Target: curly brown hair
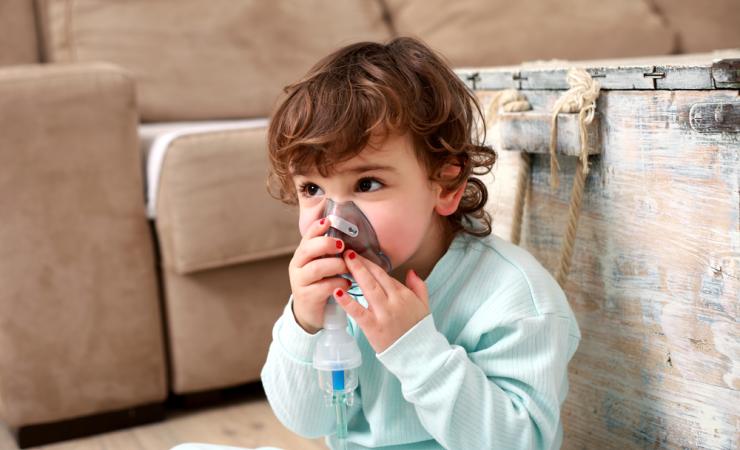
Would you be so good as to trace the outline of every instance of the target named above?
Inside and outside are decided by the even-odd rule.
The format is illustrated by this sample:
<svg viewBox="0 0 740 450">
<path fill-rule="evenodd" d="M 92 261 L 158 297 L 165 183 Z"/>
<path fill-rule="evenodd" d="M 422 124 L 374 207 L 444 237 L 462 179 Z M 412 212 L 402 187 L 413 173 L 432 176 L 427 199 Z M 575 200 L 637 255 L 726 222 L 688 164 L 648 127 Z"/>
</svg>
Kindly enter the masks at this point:
<svg viewBox="0 0 740 450">
<path fill-rule="evenodd" d="M 488 194 L 484 183 L 472 175 L 483 175 L 490 172 L 497 159 L 496 151 L 485 145 L 485 130 L 481 108 L 476 98 L 439 55 L 417 39 L 401 36 L 385 44 L 369 42 L 356 43 L 340 49 L 322 59 L 299 81 L 284 88 L 287 96 L 279 105 L 272 118 L 267 135 L 271 165 L 268 180 L 268 191 L 276 198 L 288 204 L 297 204 L 297 195 L 291 175 L 315 168 L 323 176 L 328 176 L 336 165 L 357 155 L 367 146 L 373 136 L 410 132 L 417 157 L 426 168 L 430 180 L 439 183 L 443 188 L 453 190 L 468 182 L 456 213 L 446 217 L 452 232 L 462 231 L 481 237 L 491 233 L 491 216 L 484 209 Z M 447 163 L 462 167 L 455 179 L 441 178 L 441 170 Z"/>
</svg>

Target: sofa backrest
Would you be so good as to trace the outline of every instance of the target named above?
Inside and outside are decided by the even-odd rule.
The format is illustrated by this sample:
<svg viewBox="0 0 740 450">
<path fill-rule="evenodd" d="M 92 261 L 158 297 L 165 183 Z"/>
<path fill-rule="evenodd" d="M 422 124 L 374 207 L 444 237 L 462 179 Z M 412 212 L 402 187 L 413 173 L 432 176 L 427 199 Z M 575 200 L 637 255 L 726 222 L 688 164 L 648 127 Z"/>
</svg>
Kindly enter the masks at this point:
<svg viewBox="0 0 740 450">
<path fill-rule="evenodd" d="M 643 0 L 622 0 L 610 2 L 595 2 L 591 0 L 399 0 L 385 0 L 395 33 L 421 37 L 426 43 L 446 56 L 453 66 L 488 66 L 511 65 L 539 59 L 597 59 L 668 54 L 672 50 L 674 39 L 673 32 L 659 15 Z"/>
<path fill-rule="evenodd" d="M 442 53 L 455 67 L 506 65 L 541 59 L 599 59 L 715 50 L 740 46 L 740 29 L 735 22 L 740 13 L 739 0 L 717 0 L 717 5 L 700 6 L 693 0 L 623 0 L 605 3 L 582 0 L 236 0 L 35 0 L 45 62 L 108 61 L 123 67 L 136 78 L 140 115 L 144 122 L 161 121 L 264 117 L 270 114 L 284 86 L 300 77 L 313 63 L 341 45 L 362 40 L 385 41 L 396 35 L 417 36 Z M 31 62 L 38 59 L 36 37 L 30 30 L 33 25 L 32 0 L 1 0 L 0 11 L 0 64 Z"/>
<path fill-rule="evenodd" d="M 114 63 L 128 70 L 136 80 L 141 121 L 160 121 L 262 117 L 269 115 L 282 88 L 302 75 L 321 57 L 342 45 L 361 40 L 384 41 L 391 36 L 377 1 L 291 0 L 254 1 L 234 0 L 37 0 L 42 30 L 45 60 L 56 62 L 87 61 L 100 60 Z"/>
<path fill-rule="evenodd" d="M 33 2 L 28 0 L 0 0 L 0 66 L 38 63 L 40 60 Z"/>
<path fill-rule="evenodd" d="M 675 53 L 694 53 L 707 52 L 720 49 L 740 48 L 740 0 L 713 0 L 709 2 L 698 2 L 694 0 L 653 0 L 652 3 L 655 11 L 662 16 L 669 25 L 676 33 Z"/>
</svg>

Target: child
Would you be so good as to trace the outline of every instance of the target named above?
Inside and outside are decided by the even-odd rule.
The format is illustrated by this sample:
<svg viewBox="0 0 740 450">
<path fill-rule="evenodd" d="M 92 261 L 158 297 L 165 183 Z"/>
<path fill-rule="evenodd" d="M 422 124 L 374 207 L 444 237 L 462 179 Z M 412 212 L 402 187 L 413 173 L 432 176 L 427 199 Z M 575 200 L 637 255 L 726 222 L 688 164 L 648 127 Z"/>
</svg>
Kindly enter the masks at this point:
<svg viewBox="0 0 740 450">
<path fill-rule="evenodd" d="M 347 413 L 349 428 L 347 441 L 349 449 L 557 449 L 563 440 L 559 412 L 567 391 L 567 364 L 578 346 L 580 332 L 563 292 L 545 269 L 529 253 L 491 234 L 491 219 L 483 208 L 488 196 L 484 184 L 470 175 L 488 173 L 497 158 L 494 150 L 474 140 L 479 108 L 475 98 L 438 56 L 416 39 L 398 38 L 385 45 L 364 42 L 343 48 L 322 60 L 300 81 L 286 88 L 287 97 L 275 113 L 269 129 L 269 147 L 275 192 L 284 202 L 299 204 L 299 228 L 303 238 L 289 266 L 292 296 L 273 330 L 273 341 L 261 376 L 265 391 L 276 416 L 286 427 L 307 438 L 326 436 L 327 445 L 337 448 L 335 411 L 325 400 L 312 364 L 313 348 L 322 331 L 324 305 L 331 295 L 346 312 L 363 357 L 355 400 Z M 354 202 L 368 218 L 393 269 L 389 273 L 346 247 L 342 241 L 324 235 L 332 223 L 322 216 L 326 200 Z M 352 275 L 363 295 L 349 296 L 346 272 Z"/>
</svg>

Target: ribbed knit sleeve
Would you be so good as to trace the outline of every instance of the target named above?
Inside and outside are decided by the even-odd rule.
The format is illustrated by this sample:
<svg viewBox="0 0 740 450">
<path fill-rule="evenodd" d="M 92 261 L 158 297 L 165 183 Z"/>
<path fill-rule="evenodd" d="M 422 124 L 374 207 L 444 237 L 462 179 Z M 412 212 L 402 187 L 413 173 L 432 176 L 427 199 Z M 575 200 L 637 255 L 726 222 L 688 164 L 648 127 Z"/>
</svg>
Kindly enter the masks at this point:
<svg viewBox="0 0 740 450">
<path fill-rule="evenodd" d="M 383 365 L 400 380 L 404 399 L 413 404 L 420 421 L 437 442 L 447 449 L 547 449 L 559 444 L 559 390 L 565 376 L 568 357 L 569 318 L 547 314 L 521 319 L 509 324 L 498 326 L 481 337 L 479 350 L 468 353 L 460 346 L 450 345 L 446 337 L 436 330 L 432 316 L 428 316 L 377 357 Z"/>
<path fill-rule="evenodd" d="M 273 339 L 269 349 L 267 359 L 261 373 L 261 378 L 265 393 L 273 411 L 282 424 L 295 433 L 308 438 L 316 438 L 334 433 L 336 428 L 335 410 L 326 400 L 323 391 L 319 388 L 317 371 L 312 367 L 313 351 L 321 332 L 312 335 L 303 330 L 297 322 L 292 311 L 292 296 L 282 315 L 273 327 Z M 348 419 L 357 413 L 359 401 L 356 401 L 348 412 Z"/>
<path fill-rule="evenodd" d="M 563 440 L 560 410 L 568 392 L 567 365 L 578 347 L 580 331 L 565 294 L 552 277 L 527 251 L 493 236 L 479 238 L 460 234 L 426 279 L 431 313 L 380 354 L 376 354 L 361 329 L 350 318 L 349 323 L 364 360 L 358 371 L 359 386 L 355 403 L 348 412 L 347 449 L 422 450 L 532 449 L 547 450 L 558 448 Z M 268 399 L 277 417 L 286 427 L 306 437 L 327 436 L 326 442 L 333 450 L 340 447 L 335 435 L 335 417 L 318 386 L 316 371 L 312 367 L 313 350 L 319 336 L 306 333 L 296 322 L 289 303 L 273 330 L 273 341 L 261 376 Z M 364 298 L 357 298 L 364 307 Z"/>
</svg>

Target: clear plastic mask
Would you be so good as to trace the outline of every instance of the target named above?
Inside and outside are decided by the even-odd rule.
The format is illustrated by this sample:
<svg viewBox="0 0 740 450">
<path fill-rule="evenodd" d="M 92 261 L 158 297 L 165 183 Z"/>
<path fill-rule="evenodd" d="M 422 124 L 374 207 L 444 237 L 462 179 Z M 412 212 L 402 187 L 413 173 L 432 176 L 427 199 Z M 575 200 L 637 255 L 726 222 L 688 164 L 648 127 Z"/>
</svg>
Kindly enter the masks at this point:
<svg viewBox="0 0 740 450">
<path fill-rule="evenodd" d="M 340 239 L 345 243 L 345 248 L 350 249 L 367 259 L 373 262 L 388 272 L 392 269 L 391 263 L 388 257 L 381 251 L 377 236 L 370 222 L 361 210 L 351 201 L 339 203 L 335 202 L 331 199 L 327 199 L 323 215 L 330 220 L 331 226 L 325 235 Z"/>
</svg>

